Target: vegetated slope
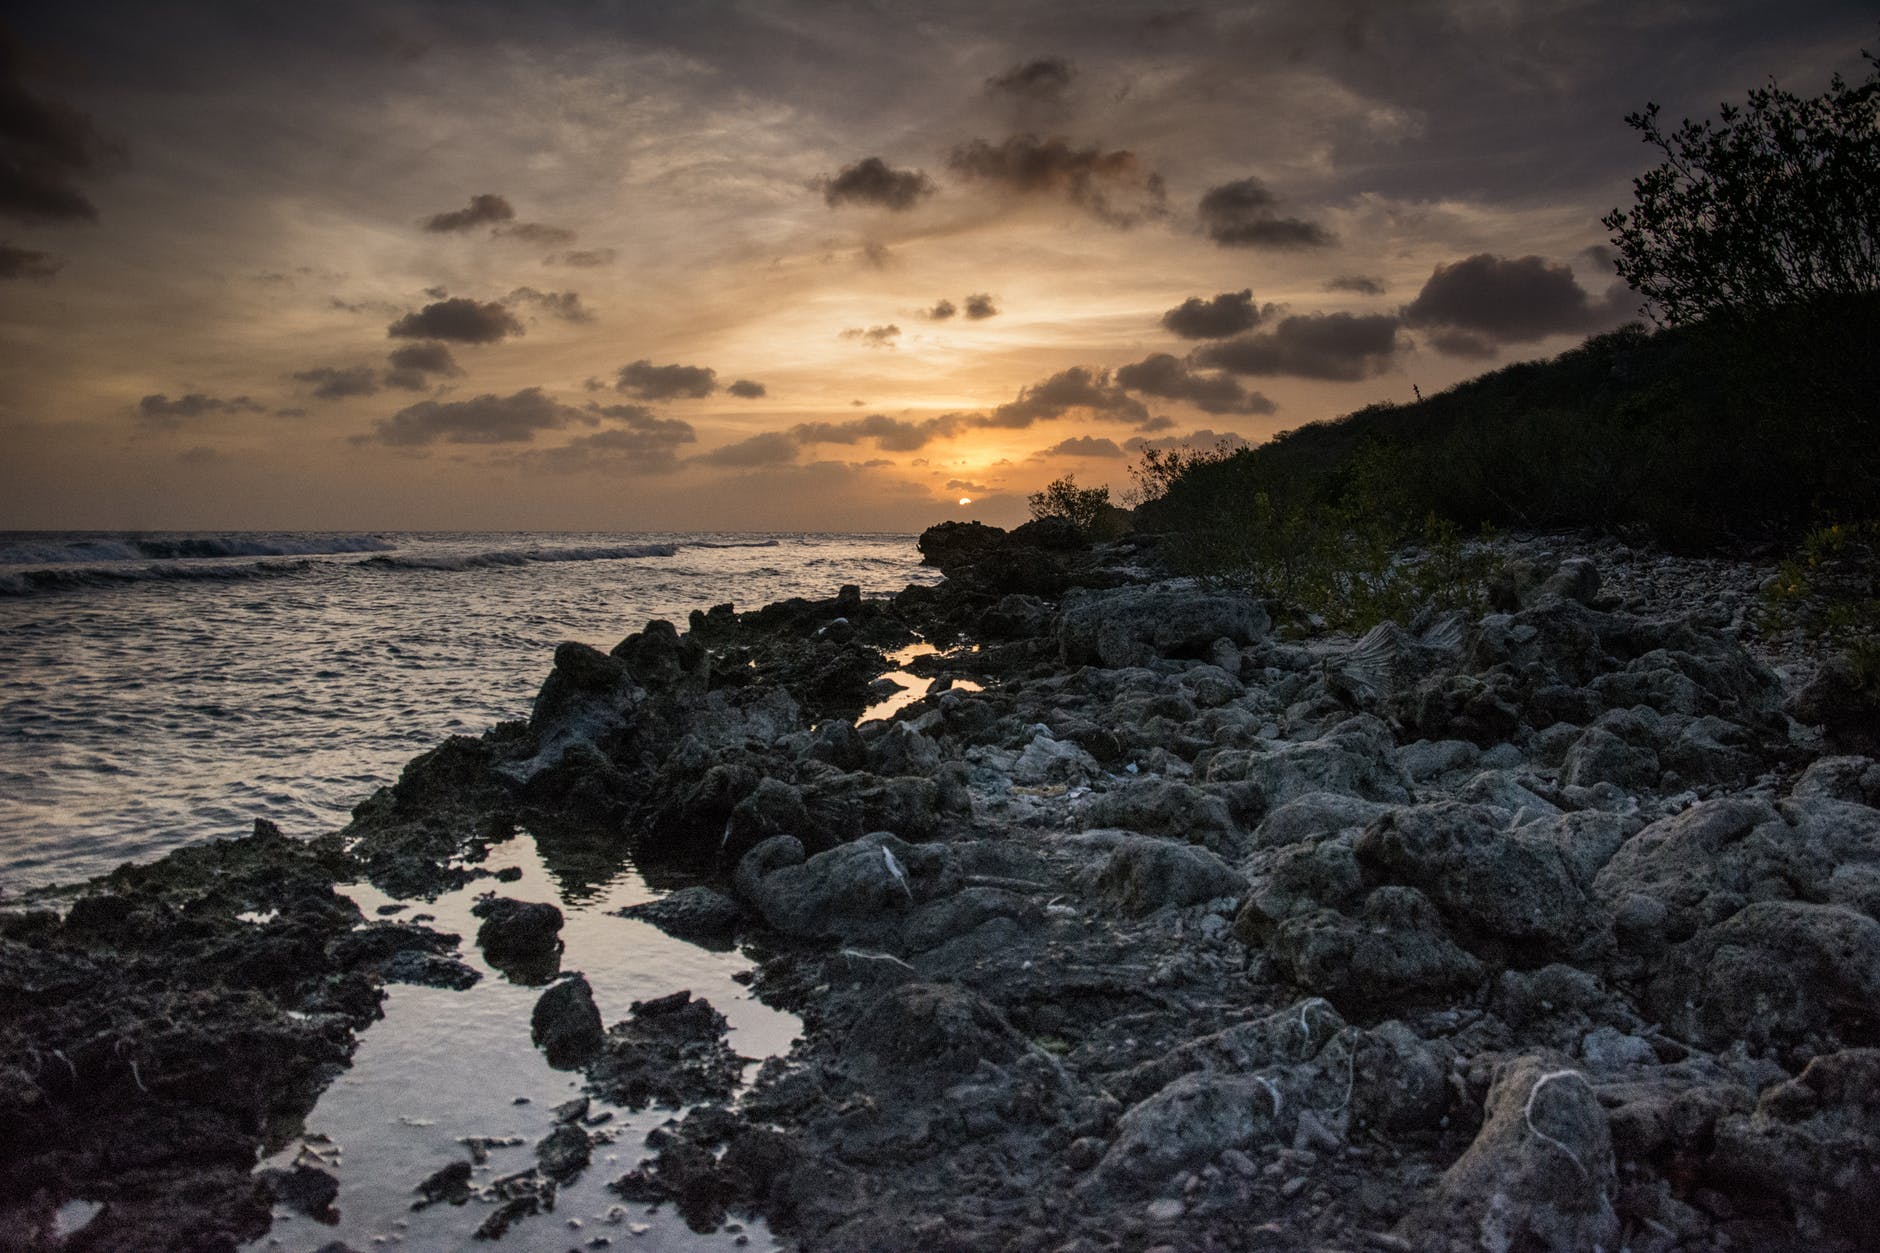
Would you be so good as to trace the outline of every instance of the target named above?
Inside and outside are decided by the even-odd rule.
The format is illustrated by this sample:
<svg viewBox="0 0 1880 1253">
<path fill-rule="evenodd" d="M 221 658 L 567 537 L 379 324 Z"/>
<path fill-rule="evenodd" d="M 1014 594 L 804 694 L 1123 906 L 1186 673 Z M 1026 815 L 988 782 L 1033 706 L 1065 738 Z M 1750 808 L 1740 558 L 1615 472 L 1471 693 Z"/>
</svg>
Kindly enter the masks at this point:
<svg viewBox="0 0 1880 1253">
<path fill-rule="evenodd" d="M 1375 405 L 1333 421 L 1308 424 L 1253 449 L 1189 469 L 1143 515 L 1153 529 L 1191 530 L 1233 513 L 1235 502 L 1262 493 L 1292 509 L 1342 505 L 1418 522 L 1429 513 L 1470 528 L 1483 523 L 1524 527 L 1584 526 L 1642 534 L 1674 547 L 1705 547 L 1741 539 L 1789 538 L 1813 518 L 1871 516 L 1880 508 L 1880 298 L 1867 295 L 1826 300 L 1755 322 L 1716 322 L 1652 332 L 1636 324 L 1594 337 L 1554 359 L 1506 366 L 1416 403 Z"/>
</svg>

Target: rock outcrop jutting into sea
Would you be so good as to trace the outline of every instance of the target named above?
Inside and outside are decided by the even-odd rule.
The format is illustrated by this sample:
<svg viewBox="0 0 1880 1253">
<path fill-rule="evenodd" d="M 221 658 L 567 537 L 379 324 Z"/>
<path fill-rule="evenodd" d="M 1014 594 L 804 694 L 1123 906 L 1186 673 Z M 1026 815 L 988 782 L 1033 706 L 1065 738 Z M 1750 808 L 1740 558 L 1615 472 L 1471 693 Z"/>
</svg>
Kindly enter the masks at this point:
<svg viewBox="0 0 1880 1253">
<path fill-rule="evenodd" d="M 483 851 L 526 825 L 537 840 L 628 851 L 639 865 L 691 873 L 694 883 L 633 912 L 683 940 L 746 948 L 756 994 L 803 1017 L 803 1039 L 745 1085 L 714 1006 L 678 991 L 605 1025 L 578 976 L 551 984 L 523 1031 L 603 1100 L 686 1111 L 613 1186 L 629 1202 L 672 1204 L 699 1230 L 754 1214 L 782 1238 L 813 1249 L 1861 1250 L 1880 1244 L 1880 766 L 1796 719 L 1807 660 L 1774 654 L 1745 628 L 1757 567 L 1676 559 L 1571 537 L 1508 539 L 1494 612 L 1430 614 L 1351 638 L 1276 631 L 1271 605 L 1160 575 L 1152 538 L 1096 548 L 1049 520 L 1012 531 L 949 523 L 921 537 L 946 582 L 877 600 L 855 593 L 648 624 L 610 651 L 562 645 L 529 718 L 421 755 L 338 835 L 297 843 L 270 829 L 117 871 L 57 904 L 0 914 L 0 1223 L 21 1247 L 219 1248 L 265 1233 L 272 1202 L 325 1206 L 320 1172 L 249 1175 L 272 1124 L 304 1113 L 374 1016 L 384 981 L 463 985 L 458 936 L 363 917 L 332 885 L 354 878 L 420 900 L 476 880 Z M 560 913 L 504 899 L 497 887 L 476 940 L 490 962 L 554 962 Z M 490 1211 L 494 1236 L 592 1163 L 583 1124 L 571 1117 L 537 1148 L 536 1190 Z M 859 722 L 894 649 L 935 646 L 909 664 L 932 688 L 888 717 Z M 75 1194 L 111 1198 L 70 1246 L 49 1235 L 52 1208 Z M 426 1199 L 471 1188 L 468 1171 L 420 1184 Z"/>
</svg>

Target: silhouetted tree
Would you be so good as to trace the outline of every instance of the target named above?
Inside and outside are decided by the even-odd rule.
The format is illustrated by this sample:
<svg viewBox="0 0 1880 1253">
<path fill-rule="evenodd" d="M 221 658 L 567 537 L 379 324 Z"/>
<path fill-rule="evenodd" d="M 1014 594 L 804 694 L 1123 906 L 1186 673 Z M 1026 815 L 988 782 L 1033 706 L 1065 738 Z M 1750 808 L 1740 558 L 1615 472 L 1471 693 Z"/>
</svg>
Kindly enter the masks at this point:
<svg viewBox="0 0 1880 1253">
<path fill-rule="evenodd" d="M 1656 321 L 1679 325 L 1723 312 L 1756 314 L 1829 296 L 1880 291 L 1880 58 L 1862 53 L 1872 68 L 1864 84 L 1850 85 L 1838 74 L 1822 96 L 1805 100 L 1772 84 L 1750 93 L 1746 108 L 1723 105 L 1718 121 L 1683 122 L 1674 133 L 1664 133 L 1656 103 L 1625 120 L 1667 158 L 1634 182 L 1636 205 L 1629 213 L 1616 208 L 1602 220 L 1619 252 L 1617 271 L 1648 303 L 1647 309 Z"/>
<path fill-rule="evenodd" d="M 1043 490 L 1028 495 L 1028 503 L 1032 517 L 1038 519 L 1054 516 L 1067 518 L 1085 531 L 1091 531 L 1110 508 L 1109 487 L 1078 488 L 1073 474 L 1049 483 Z"/>
</svg>

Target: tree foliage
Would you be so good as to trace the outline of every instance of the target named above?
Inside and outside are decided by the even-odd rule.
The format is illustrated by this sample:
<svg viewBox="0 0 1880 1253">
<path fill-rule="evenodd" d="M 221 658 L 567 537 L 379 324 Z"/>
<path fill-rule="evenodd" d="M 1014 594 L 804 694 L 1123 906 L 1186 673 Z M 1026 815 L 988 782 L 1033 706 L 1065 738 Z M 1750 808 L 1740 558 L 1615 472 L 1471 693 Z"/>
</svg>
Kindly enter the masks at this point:
<svg viewBox="0 0 1880 1253">
<path fill-rule="evenodd" d="M 1076 485 L 1074 474 L 1050 482 L 1043 490 L 1029 494 L 1028 503 L 1032 518 L 1062 517 L 1071 521 L 1087 532 L 1092 531 L 1111 507 L 1108 486 L 1081 488 Z"/>
<path fill-rule="evenodd" d="M 1721 313 L 1757 315 L 1827 297 L 1880 291 L 1880 58 L 1863 53 L 1872 68 L 1865 82 L 1853 86 L 1836 74 L 1826 94 L 1806 100 L 1773 84 L 1750 93 L 1746 107 L 1723 106 L 1718 120 L 1686 121 L 1666 134 L 1656 103 L 1625 120 L 1666 157 L 1659 166 L 1634 180 L 1635 206 L 1630 212 L 1615 209 L 1603 219 L 1619 252 L 1618 274 L 1646 298 L 1653 318 L 1668 324 L 1690 323 Z"/>
</svg>

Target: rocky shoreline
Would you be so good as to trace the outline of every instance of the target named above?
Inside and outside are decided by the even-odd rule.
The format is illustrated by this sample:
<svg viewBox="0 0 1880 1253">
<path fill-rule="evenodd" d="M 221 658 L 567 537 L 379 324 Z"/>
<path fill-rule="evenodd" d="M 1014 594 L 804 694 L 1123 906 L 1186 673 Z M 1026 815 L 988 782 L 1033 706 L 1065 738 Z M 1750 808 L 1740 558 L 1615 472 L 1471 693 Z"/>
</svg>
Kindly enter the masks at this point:
<svg viewBox="0 0 1880 1253">
<path fill-rule="evenodd" d="M 459 987 L 477 974 L 451 955 L 473 941 L 493 966 L 552 980 L 524 1031 L 601 1100 L 682 1110 L 613 1186 L 627 1204 L 675 1206 L 697 1230 L 759 1215 L 784 1239 L 813 1249 L 1864 1249 L 1880 1244 L 1880 783 L 1866 728 L 1838 723 L 1803 640 L 1755 633 L 1756 563 L 1681 559 L 1568 536 L 1505 539 L 1490 612 L 1429 614 L 1351 640 L 1276 621 L 1285 608 L 1163 577 L 1151 537 L 1097 547 L 1048 520 L 1013 531 L 947 523 L 920 541 L 947 581 L 878 601 L 855 593 L 649 624 L 610 652 L 563 644 L 529 718 L 425 753 L 335 836 L 297 842 L 266 826 L 0 913 L 0 1248 L 228 1248 L 266 1233 L 275 1203 L 318 1213 L 334 1196 L 321 1169 L 249 1173 L 340 1070 L 391 981 Z M 475 941 L 362 914 L 334 885 L 360 880 L 417 901 L 483 878 L 482 853 L 526 826 L 540 845 L 605 850 L 681 887 L 632 913 L 687 941 L 746 949 L 759 998 L 802 1015 L 803 1038 L 745 1086 L 715 1007 L 675 993 L 608 1027 L 578 974 L 557 971 L 559 913 L 490 894 Z M 489 1197 L 491 1237 L 553 1204 L 555 1182 L 596 1167 L 578 1110 L 539 1146 L 530 1176 Z M 858 723 L 895 651 L 925 641 L 909 664 L 932 688 L 888 718 Z M 95 1218 L 62 1236 L 54 1212 L 72 1196 L 104 1202 Z M 469 1168 L 413 1184 L 425 1199 L 471 1190 Z"/>
</svg>

